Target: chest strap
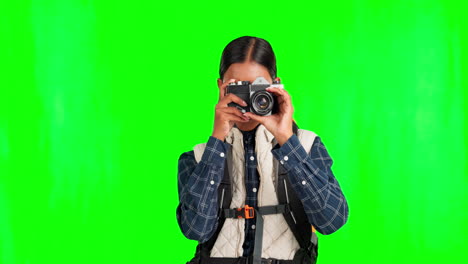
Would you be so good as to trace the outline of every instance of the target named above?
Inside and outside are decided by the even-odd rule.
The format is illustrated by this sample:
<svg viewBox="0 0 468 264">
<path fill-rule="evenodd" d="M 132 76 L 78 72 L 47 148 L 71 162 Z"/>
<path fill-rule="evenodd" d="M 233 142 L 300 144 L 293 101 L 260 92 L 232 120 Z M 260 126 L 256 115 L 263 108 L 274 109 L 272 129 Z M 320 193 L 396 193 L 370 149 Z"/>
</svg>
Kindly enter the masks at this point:
<svg viewBox="0 0 468 264">
<path fill-rule="evenodd" d="M 292 212 L 291 211 L 289 204 L 281 204 L 279 205 L 257 207 L 255 208 L 247 205 L 243 208 L 231 209 L 223 209 L 221 217 L 228 218 L 245 218 L 247 219 L 256 218 L 256 223 L 255 240 L 253 256 L 253 264 L 263 264 L 261 256 L 262 251 L 263 229 L 263 215 L 280 214 Z"/>
</svg>

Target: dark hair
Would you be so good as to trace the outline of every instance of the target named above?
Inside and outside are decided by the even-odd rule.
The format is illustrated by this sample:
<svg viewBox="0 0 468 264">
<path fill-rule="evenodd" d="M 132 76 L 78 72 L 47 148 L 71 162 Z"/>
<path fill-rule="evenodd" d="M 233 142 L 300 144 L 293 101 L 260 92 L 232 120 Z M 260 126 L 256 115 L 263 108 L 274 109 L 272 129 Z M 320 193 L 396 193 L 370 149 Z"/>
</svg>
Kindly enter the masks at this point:
<svg viewBox="0 0 468 264">
<path fill-rule="evenodd" d="M 242 63 L 246 61 L 253 61 L 263 66 L 268 70 L 270 75 L 272 79 L 276 78 L 277 72 L 275 55 L 270 44 L 265 40 L 261 38 L 248 36 L 244 36 L 233 40 L 224 48 L 221 59 L 219 71 L 220 77 L 222 80 L 225 73 L 228 69 L 231 64 L 238 63 Z"/>
</svg>

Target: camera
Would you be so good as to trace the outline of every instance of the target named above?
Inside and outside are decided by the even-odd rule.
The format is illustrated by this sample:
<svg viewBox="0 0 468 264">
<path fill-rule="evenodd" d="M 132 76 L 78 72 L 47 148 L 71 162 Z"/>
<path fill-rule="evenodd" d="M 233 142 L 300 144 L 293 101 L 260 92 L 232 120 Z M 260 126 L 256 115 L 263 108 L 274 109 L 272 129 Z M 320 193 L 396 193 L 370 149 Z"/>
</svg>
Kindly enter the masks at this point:
<svg viewBox="0 0 468 264">
<path fill-rule="evenodd" d="M 226 94 L 232 93 L 239 97 L 247 103 L 247 106 L 244 107 L 233 102 L 228 104 L 228 106 L 237 108 L 243 113 L 247 112 L 251 112 L 257 115 L 266 116 L 274 114 L 278 112 L 278 104 L 276 95 L 265 90 L 269 87 L 283 88 L 283 85 L 278 82 L 271 84 L 263 77 L 257 77 L 253 84 L 248 81 L 241 81 L 230 83 L 226 88 Z"/>
</svg>

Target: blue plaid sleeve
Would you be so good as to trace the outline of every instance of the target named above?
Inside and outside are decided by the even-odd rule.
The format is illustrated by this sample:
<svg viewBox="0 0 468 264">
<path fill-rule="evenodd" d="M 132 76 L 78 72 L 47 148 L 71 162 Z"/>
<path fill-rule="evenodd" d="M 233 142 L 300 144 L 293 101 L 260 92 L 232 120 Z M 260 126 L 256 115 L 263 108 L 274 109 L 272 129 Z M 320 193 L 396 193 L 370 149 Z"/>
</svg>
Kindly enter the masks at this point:
<svg viewBox="0 0 468 264">
<path fill-rule="evenodd" d="M 336 231 L 347 222 L 348 214 L 348 206 L 339 184 L 332 172 L 331 167 L 333 162 L 320 138 L 316 137 L 308 155 L 297 137 L 298 136 L 294 135 L 289 138 L 287 142 L 281 146 L 277 145 L 271 150 L 275 157 L 282 165 L 288 173 L 293 188 L 302 202 L 309 221 L 321 234 L 330 234 Z"/>
<path fill-rule="evenodd" d="M 196 162 L 193 151 L 183 153 L 180 157 L 178 163 L 178 183 L 179 203 L 176 213 L 179 226 L 185 236 L 189 239 L 196 240 L 203 243 L 209 239 L 214 233 L 217 227 L 217 215 L 218 211 L 217 190 L 220 183 L 223 177 L 225 160 L 226 156 L 227 144 L 217 138 L 210 136 L 204 152 L 199 163 Z"/>
</svg>

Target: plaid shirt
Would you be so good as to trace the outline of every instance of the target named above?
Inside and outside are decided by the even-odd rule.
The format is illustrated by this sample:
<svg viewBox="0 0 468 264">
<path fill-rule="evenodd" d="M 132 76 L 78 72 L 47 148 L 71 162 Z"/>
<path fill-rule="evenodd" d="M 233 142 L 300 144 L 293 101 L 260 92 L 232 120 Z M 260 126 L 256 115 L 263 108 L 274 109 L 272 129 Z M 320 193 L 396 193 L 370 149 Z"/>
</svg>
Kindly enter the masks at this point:
<svg viewBox="0 0 468 264">
<path fill-rule="evenodd" d="M 319 137 L 316 138 L 308 155 L 295 134 L 281 147 L 277 144 L 272 150 L 272 154 L 284 167 L 288 173 L 292 186 L 303 205 L 309 221 L 321 234 L 331 234 L 337 230 L 346 223 L 348 216 L 348 205 L 339 185 L 331 170 L 332 160 Z M 226 153 L 228 144 L 216 138 L 210 136 L 205 150 L 199 163 L 196 163 L 193 151 L 185 152 L 180 156 L 178 164 L 178 181 L 179 203 L 177 210 L 177 220 L 182 231 L 186 237 L 203 243 L 210 239 L 216 230 L 218 225 L 217 220 L 218 204 L 217 189 L 223 177 Z M 259 184 L 259 176 L 257 170 L 257 162 L 255 152 L 255 131 L 243 132 L 246 167 L 246 189 L 247 195 L 245 204 L 252 206 L 257 206 L 257 192 Z M 255 232 L 255 224 L 254 219 L 246 219 L 244 249 L 244 256 L 250 256 L 253 252 Z"/>
</svg>

